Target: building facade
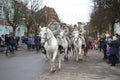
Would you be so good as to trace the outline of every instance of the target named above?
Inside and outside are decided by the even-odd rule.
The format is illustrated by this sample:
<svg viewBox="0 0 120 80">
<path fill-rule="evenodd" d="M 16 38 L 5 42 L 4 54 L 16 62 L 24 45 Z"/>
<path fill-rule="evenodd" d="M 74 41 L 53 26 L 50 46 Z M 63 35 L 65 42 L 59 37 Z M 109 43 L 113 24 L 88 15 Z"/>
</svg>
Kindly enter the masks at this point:
<svg viewBox="0 0 120 80">
<path fill-rule="evenodd" d="M 118 33 L 120 36 L 120 22 L 119 22 L 115 24 L 116 28 L 115 33 Z"/>
<path fill-rule="evenodd" d="M 7 23 L 6 16 L 4 10 L 4 9 L 6 6 L 10 7 L 10 1 L 12 0 L 0 0 L 0 37 L 3 33 L 5 35 L 6 34 L 10 34 L 8 33 L 12 32 L 12 27 Z"/>
<path fill-rule="evenodd" d="M 13 32 L 12 26 L 11 26 L 7 23 L 5 11 L 5 8 L 10 8 L 8 9 L 9 11 L 9 17 L 12 21 L 14 13 L 14 8 L 12 7 L 13 5 L 12 4 L 12 0 L 0 0 L 0 37 L 2 34 L 6 35 L 4 34 L 8 34 L 12 32 Z M 15 35 L 18 36 L 24 36 L 24 31 L 25 33 L 26 27 L 23 25 L 21 24 L 20 23 L 16 29 L 16 31 Z"/>
</svg>

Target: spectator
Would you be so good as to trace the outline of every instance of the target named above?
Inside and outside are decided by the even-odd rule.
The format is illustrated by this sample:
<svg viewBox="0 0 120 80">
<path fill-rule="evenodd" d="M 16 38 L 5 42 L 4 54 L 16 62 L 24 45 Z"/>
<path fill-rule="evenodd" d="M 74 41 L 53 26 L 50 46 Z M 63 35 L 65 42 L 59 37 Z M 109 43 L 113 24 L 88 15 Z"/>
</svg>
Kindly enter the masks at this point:
<svg viewBox="0 0 120 80">
<path fill-rule="evenodd" d="M 41 46 L 41 38 L 37 32 L 37 36 L 36 34 L 34 41 L 36 49 L 36 51 L 39 51 Z"/>
<path fill-rule="evenodd" d="M 0 45 L 1 47 L 5 47 L 5 39 L 4 35 L 1 35 L 0 40 Z"/>
<path fill-rule="evenodd" d="M 32 38 L 30 36 L 27 41 L 28 50 L 30 50 L 32 46 Z"/>
<path fill-rule="evenodd" d="M 12 49 L 11 40 L 11 39 L 9 35 L 7 34 L 5 35 L 5 39 L 6 51 L 6 56 L 8 56 L 8 52 L 10 49 L 10 53 L 11 51 L 13 55 L 14 53 Z"/>
<path fill-rule="evenodd" d="M 34 38 L 36 37 L 32 36 L 31 40 L 32 38 L 32 48 L 34 51 L 35 45 L 34 39 L 35 40 Z"/>
<path fill-rule="evenodd" d="M 118 57 L 119 51 L 119 42 L 116 36 L 113 36 L 113 41 L 111 41 L 110 46 L 111 47 L 110 50 L 111 63 L 111 66 L 115 66 L 119 61 L 119 55 Z"/>
<path fill-rule="evenodd" d="M 94 41 L 94 47 L 97 51 L 98 48 L 99 40 L 96 38 Z"/>
</svg>

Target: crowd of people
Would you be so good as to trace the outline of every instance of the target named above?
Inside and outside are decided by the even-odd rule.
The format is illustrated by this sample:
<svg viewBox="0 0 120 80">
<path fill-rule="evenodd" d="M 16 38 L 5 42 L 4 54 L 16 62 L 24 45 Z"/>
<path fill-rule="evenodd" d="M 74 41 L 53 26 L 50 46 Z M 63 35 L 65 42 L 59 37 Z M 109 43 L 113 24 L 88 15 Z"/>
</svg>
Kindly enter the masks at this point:
<svg viewBox="0 0 120 80">
<path fill-rule="evenodd" d="M 98 38 L 95 38 L 90 42 L 89 49 L 96 50 L 100 49 L 98 50 L 102 52 L 103 52 L 103 59 L 108 63 L 112 65 L 110 66 L 115 66 L 116 64 L 120 62 L 120 50 L 119 52 L 120 46 L 120 35 L 116 33 L 116 34 L 112 36 L 113 35 L 105 34 L 107 35 L 102 35 Z"/>
<path fill-rule="evenodd" d="M 116 64 L 120 62 L 119 48 L 120 46 L 120 34 L 119 36 L 116 32 L 116 34 L 112 36 L 111 35 L 107 35 L 101 36 L 100 40 L 99 38 L 99 43 L 98 47 L 100 51 L 103 51 L 103 56 L 104 54 L 103 58 L 106 62 L 111 64 L 111 66 L 115 66 Z"/>
<path fill-rule="evenodd" d="M 6 54 L 7 57 L 8 55 L 8 51 L 9 51 L 13 54 L 14 54 L 14 50 L 17 50 L 18 48 L 20 37 L 15 37 L 11 34 L 8 35 L 7 33 L 6 35 L 2 35 L 0 38 L 0 46 L 1 48 L 5 48 Z"/>
<path fill-rule="evenodd" d="M 33 50 L 36 49 L 36 51 L 39 51 L 41 46 L 41 36 L 40 38 L 39 34 L 34 35 L 36 36 L 24 37 L 24 36 L 20 38 L 20 37 L 16 36 L 16 37 L 12 35 L 14 34 L 7 34 L 5 35 L 1 35 L 0 40 L 0 48 L 4 50 L 7 57 L 8 55 L 8 54 L 10 51 L 13 55 L 14 53 L 14 51 L 17 50 L 20 45 L 26 45 L 27 45 L 28 50 L 33 49 Z M 21 44 L 20 44 L 20 40 L 21 38 Z"/>
</svg>

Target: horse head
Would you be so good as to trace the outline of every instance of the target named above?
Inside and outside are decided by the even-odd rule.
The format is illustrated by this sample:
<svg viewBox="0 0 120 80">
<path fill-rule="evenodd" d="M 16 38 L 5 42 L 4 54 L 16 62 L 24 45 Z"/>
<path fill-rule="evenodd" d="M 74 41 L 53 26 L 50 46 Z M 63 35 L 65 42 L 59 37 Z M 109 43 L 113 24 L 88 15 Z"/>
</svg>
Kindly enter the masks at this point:
<svg viewBox="0 0 120 80">
<path fill-rule="evenodd" d="M 46 27 L 41 28 L 43 27 L 39 27 L 40 29 L 41 42 L 42 43 L 44 43 L 50 39 L 53 35 L 52 31 L 48 28 Z"/>
<path fill-rule="evenodd" d="M 60 31 L 59 36 L 58 34 L 57 38 L 62 39 L 65 37 L 65 33 L 62 29 L 62 31 Z"/>
<path fill-rule="evenodd" d="M 72 34 L 73 37 L 75 38 L 79 37 L 79 31 L 73 31 Z"/>
</svg>

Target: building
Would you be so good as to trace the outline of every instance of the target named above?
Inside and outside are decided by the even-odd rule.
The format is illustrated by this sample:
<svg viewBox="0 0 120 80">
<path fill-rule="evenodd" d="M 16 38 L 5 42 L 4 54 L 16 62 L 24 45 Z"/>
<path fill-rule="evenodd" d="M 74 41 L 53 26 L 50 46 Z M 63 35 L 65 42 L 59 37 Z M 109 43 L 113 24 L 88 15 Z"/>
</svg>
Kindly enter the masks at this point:
<svg viewBox="0 0 120 80">
<path fill-rule="evenodd" d="M 8 33 L 12 32 L 12 27 L 7 23 L 5 14 L 4 10 L 6 6 L 10 7 L 10 1 L 12 0 L 0 0 L 0 36 L 3 34 L 10 34 Z"/>
<path fill-rule="evenodd" d="M 6 35 L 4 34 L 8 34 L 14 31 L 13 30 L 12 28 L 8 23 L 6 19 L 6 17 L 5 10 L 8 9 L 10 21 L 11 19 L 12 21 L 14 13 L 14 9 L 12 4 L 12 0 L 0 0 L 0 37 L 2 34 Z M 26 29 L 24 28 L 26 28 L 23 24 L 19 24 L 17 28 L 16 29 L 15 35 L 18 36 L 24 36 L 24 33 Z"/>
<path fill-rule="evenodd" d="M 120 36 L 120 22 L 119 22 L 115 24 L 116 28 L 115 33 L 118 33 Z"/>
</svg>

